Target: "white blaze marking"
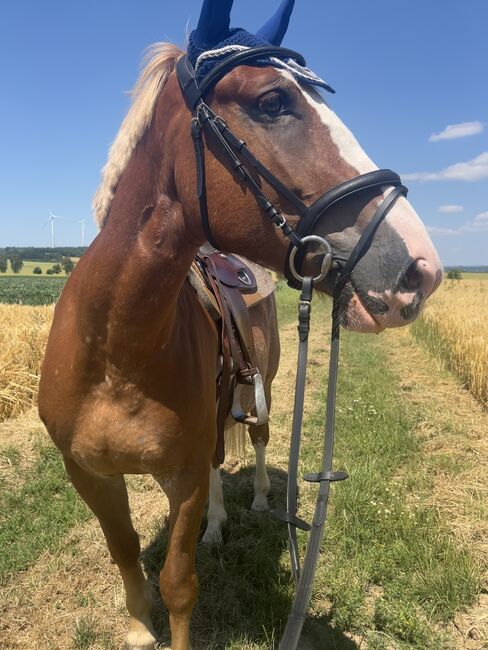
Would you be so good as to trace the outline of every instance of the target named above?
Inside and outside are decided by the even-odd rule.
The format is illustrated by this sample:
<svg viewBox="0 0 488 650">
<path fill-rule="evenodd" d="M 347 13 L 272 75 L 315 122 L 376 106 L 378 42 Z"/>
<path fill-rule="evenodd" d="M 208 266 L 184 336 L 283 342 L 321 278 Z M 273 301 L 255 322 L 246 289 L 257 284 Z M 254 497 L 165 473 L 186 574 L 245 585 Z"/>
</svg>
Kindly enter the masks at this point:
<svg viewBox="0 0 488 650">
<path fill-rule="evenodd" d="M 288 79 L 292 79 L 300 89 L 307 103 L 315 110 L 324 126 L 329 130 L 331 138 L 345 161 L 356 170 L 358 175 L 379 169 L 365 152 L 351 132 L 333 110 L 330 109 L 322 98 L 317 94 L 312 95 L 309 91 L 298 84 L 291 74 L 285 72 Z M 387 215 L 386 219 L 404 241 L 410 255 L 414 259 L 422 258 L 428 261 L 437 272 L 442 272 L 442 265 L 428 233 L 419 217 L 411 205 L 405 198 L 401 197 L 395 204 Z M 384 197 L 394 188 L 385 188 Z"/>
<path fill-rule="evenodd" d="M 301 86 L 291 74 L 285 70 L 282 74 L 299 88 L 305 100 L 316 112 L 321 122 L 327 129 L 343 160 L 355 170 L 354 176 L 377 170 L 378 168 L 364 151 L 351 132 L 334 112 L 327 105 L 320 95 Z M 442 274 L 442 265 L 437 252 L 424 225 L 411 205 L 404 197 L 400 197 L 387 215 L 386 220 L 404 242 L 410 256 L 414 260 L 423 260 L 430 269 L 431 275 L 435 277 Z M 383 194 L 383 198 L 394 188 L 386 187 Z"/>
<path fill-rule="evenodd" d="M 315 110 L 323 124 L 328 128 L 331 138 L 338 149 L 342 158 L 352 167 L 356 170 L 358 175 L 377 170 L 378 168 L 365 152 L 350 130 L 346 126 L 333 110 L 332 111 L 321 98 L 313 96 L 306 90 L 301 88 L 304 97 L 309 105 Z"/>
</svg>

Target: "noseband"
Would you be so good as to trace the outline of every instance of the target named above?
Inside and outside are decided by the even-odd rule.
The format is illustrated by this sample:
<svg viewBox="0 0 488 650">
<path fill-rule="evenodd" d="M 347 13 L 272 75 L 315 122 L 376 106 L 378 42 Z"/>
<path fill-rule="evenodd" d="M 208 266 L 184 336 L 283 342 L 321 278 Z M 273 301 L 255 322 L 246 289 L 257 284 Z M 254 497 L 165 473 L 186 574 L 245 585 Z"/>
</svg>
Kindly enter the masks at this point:
<svg viewBox="0 0 488 650">
<path fill-rule="evenodd" d="M 230 55 L 214 66 L 210 72 L 199 82 L 187 56 L 180 57 L 176 65 L 176 74 L 187 105 L 193 115 L 191 129 L 195 152 L 197 176 L 197 190 L 202 224 L 207 239 L 215 248 L 219 248 L 211 232 L 207 203 L 204 146 L 202 131 L 214 142 L 220 155 L 241 182 L 245 183 L 268 218 L 290 241 L 284 272 L 290 286 L 301 289 L 298 320 L 299 347 L 287 488 L 287 508 L 285 512 L 273 512 L 275 516 L 286 523 L 288 527 L 292 572 L 297 586 L 292 608 L 279 648 L 283 650 L 296 650 L 310 597 L 325 525 L 330 483 L 346 479 L 348 473 L 332 470 L 335 429 L 335 407 L 339 352 L 340 317 L 339 312 L 339 298 L 356 265 L 369 249 L 377 230 L 398 198 L 408 193 L 399 176 L 391 170 L 384 169 L 362 174 L 332 188 L 308 206 L 253 155 L 244 142 L 229 129 L 223 119 L 214 113 L 204 100 L 204 96 L 220 79 L 237 66 L 248 63 L 255 64 L 270 56 L 293 59 L 300 65 L 306 65 L 303 57 L 294 51 L 270 45 L 241 51 Z M 313 285 L 325 279 L 332 267 L 336 270 L 333 295 L 331 344 L 322 466 L 319 472 L 305 476 L 305 480 L 318 483 L 319 488 L 313 520 L 310 525 L 298 517 L 298 470 L 303 413 L 311 306 Z M 326 238 L 314 234 L 315 227 L 328 210 L 352 196 L 367 192 L 372 196 L 381 194 L 387 185 L 393 188 L 379 205 L 348 258 L 344 259 L 335 253 Z M 266 181 L 282 197 L 294 206 L 301 219 L 296 228 L 292 227 L 255 180 L 255 176 Z M 310 243 L 316 244 L 322 256 L 320 272 L 316 277 L 305 277 L 301 268 Z M 305 557 L 301 567 L 296 528 L 311 532 Z"/>
</svg>

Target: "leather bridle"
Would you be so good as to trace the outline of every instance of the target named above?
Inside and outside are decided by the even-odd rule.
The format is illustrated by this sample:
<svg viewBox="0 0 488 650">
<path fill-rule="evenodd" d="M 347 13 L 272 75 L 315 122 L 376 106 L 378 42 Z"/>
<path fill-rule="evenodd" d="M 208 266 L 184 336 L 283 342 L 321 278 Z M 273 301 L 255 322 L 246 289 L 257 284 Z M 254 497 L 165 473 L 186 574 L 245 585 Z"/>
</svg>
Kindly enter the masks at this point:
<svg viewBox="0 0 488 650">
<path fill-rule="evenodd" d="M 298 320 L 299 348 L 290 454 L 288 470 L 287 512 L 273 512 L 276 517 L 286 522 L 288 526 L 292 571 L 297 587 L 292 609 L 279 648 L 283 650 L 293 650 L 297 647 L 311 594 L 326 518 L 330 483 L 348 478 L 346 472 L 332 472 L 335 425 L 335 409 L 340 327 L 339 300 L 355 266 L 369 249 L 377 230 L 398 198 L 408 193 L 399 176 L 391 170 L 384 169 L 362 174 L 332 188 L 308 206 L 253 155 L 244 142 L 230 130 L 223 119 L 214 113 L 204 100 L 205 95 L 220 79 L 237 66 L 248 63 L 258 65 L 268 57 L 291 58 L 302 66 L 306 63 L 301 55 L 291 50 L 270 45 L 246 50 L 231 54 L 215 65 L 203 79 L 198 82 L 194 68 L 186 55 L 177 60 L 176 74 L 187 105 L 192 113 L 191 130 L 195 153 L 197 177 L 197 191 L 202 225 L 207 239 L 215 248 L 219 248 L 210 229 L 206 190 L 205 159 L 202 132 L 213 141 L 221 156 L 241 182 L 245 183 L 268 218 L 290 241 L 284 272 L 290 286 L 301 289 Z M 332 314 L 332 326 L 323 457 L 321 471 L 305 476 L 305 480 L 320 484 L 314 516 L 311 526 L 298 517 L 298 469 L 303 412 L 311 305 L 314 284 L 322 281 L 334 266 L 335 271 Z M 388 185 L 393 188 L 379 205 L 348 258 L 339 257 L 325 238 L 314 234 L 315 227 L 328 210 L 352 196 L 366 192 L 372 196 L 381 194 Z M 293 228 L 255 180 L 255 175 L 274 188 L 279 195 L 293 205 L 300 217 L 297 227 Z M 301 268 L 309 243 L 316 243 L 322 256 L 320 272 L 316 277 L 304 277 Z M 296 528 L 311 531 L 303 566 L 300 564 Z"/>
<path fill-rule="evenodd" d="M 193 115 L 191 130 L 194 144 L 197 173 L 197 190 L 202 224 L 207 239 L 215 248 L 219 248 L 210 227 L 206 192 L 204 143 L 201 131 L 213 139 L 218 150 L 239 180 L 245 183 L 264 212 L 272 222 L 290 241 L 284 273 L 292 287 L 299 288 L 303 277 L 300 271 L 308 243 L 313 240 L 324 250 L 320 273 L 313 281 L 318 282 L 326 276 L 332 266 L 341 270 L 340 275 L 344 277 L 344 260 L 334 254 L 330 245 L 326 239 L 313 234 L 316 225 L 329 208 L 358 193 L 374 190 L 380 195 L 387 185 L 394 188 L 378 208 L 369 225 L 380 223 L 398 198 L 407 194 L 407 189 L 402 185 L 400 177 L 391 170 L 383 169 L 363 174 L 338 185 L 325 193 L 309 206 L 287 187 L 262 163 L 254 156 L 245 143 L 232 132 L 222 118 L 214 113 L 203 98 L 223 76 L 236 67 L 248 63 L 255 63 L 269 57 L 291 58 L 301 65 L 306 65 L 302 55 L 291 50 L 270 45 L 237 52 L 230 55 L 215 65 L 199 83 L 192 65 L 186 55 L 177 60 L 176 74 L 187 105 Z M 262 189 L 248 169 L 249 168 L 276 190 L 278 194 L 294 206 L 300 218 L 297 228 L 293 229 L 280 211 Z M 364 232 L 356 247 L 366 252 L 365 246 L 371 243 Z"/>
</svg>

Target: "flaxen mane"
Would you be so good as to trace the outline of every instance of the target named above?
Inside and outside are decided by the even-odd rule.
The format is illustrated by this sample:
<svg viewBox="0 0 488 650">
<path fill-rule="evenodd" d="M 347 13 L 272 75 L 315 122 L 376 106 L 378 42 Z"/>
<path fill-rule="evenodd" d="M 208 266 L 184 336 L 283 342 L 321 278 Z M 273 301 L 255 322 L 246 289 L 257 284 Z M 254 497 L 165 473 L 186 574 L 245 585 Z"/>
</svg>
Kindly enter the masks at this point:
<svg viewBox="0 0 488 650">
<path fill-rule="evenodd" d="M 110 148 L 107 162 L 102 170 L 102 180 L 93 200 L 94 218 L 99 228 L 103 227 L 108 216 L 115 190 L 122 174 L 135 148 L 151 121 L 156 101 L 169 76 L 173 70 L 175 62 L 183 52 L 173 44 L 163 43 L 157 43 L 149 48 L 146 58 L 147 63 L 131 93 L 132 97 L 132 105 L 124 119 L 113 143 Z"/>
</svg>

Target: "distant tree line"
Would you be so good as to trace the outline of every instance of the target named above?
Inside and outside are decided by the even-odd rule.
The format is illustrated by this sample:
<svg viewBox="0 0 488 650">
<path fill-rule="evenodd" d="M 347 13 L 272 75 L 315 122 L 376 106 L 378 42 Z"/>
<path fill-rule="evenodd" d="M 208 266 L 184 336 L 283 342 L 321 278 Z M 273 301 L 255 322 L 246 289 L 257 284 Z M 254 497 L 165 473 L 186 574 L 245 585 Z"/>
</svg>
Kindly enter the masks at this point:
<svg viewBox="0 0 488 650">
<path fill-rule="evenodd" d="M 447 277 L 448 279 L 461 280 L 462 278 L 462 274 L 460 269 L 458 268 L 452 268 L 447 271 Z"/>
<path fill-rule="evenodd" d="M 13 273 L 18 274 L 22 269 L 25 263 L 18 253 L 8 255 L 0 254 L 0 273 L 6 273 L 8 269 L 9 262 Z M 55 263 L 52 267 L 46 270 L 46 275 L 60 274 L 63 270 L 66 275 L 70 275 L 76 265 L 71 258 L 67 256 L 62 256 L 60 262 Z M 38 266 L 33 268 L 33 274 L 39 275 L 42 274 L 42 268 Z"/>
<path fill-rule="evenodd" d="M 457 271 L 464 273 L 488 273 L 488 266 L 461 266 L 463 265 L 455 267 L 447 266 L 445 267 L 446 275 L 450 270 Z"/>
<path fill-rule="evenodd" d="M 73 257 L 78 258 L 82 256 L 87 249 L 86 247 L 58 247 L 54 248 L 46 247 L 6 247 L 0 249 L 0 259 L 5 258 L 9 259 L 13 256 L 18 256 L 22 260 L 27 260 L 41 262 L 46 262 L 61 263 L 62 257 Z"/>
</svg>

